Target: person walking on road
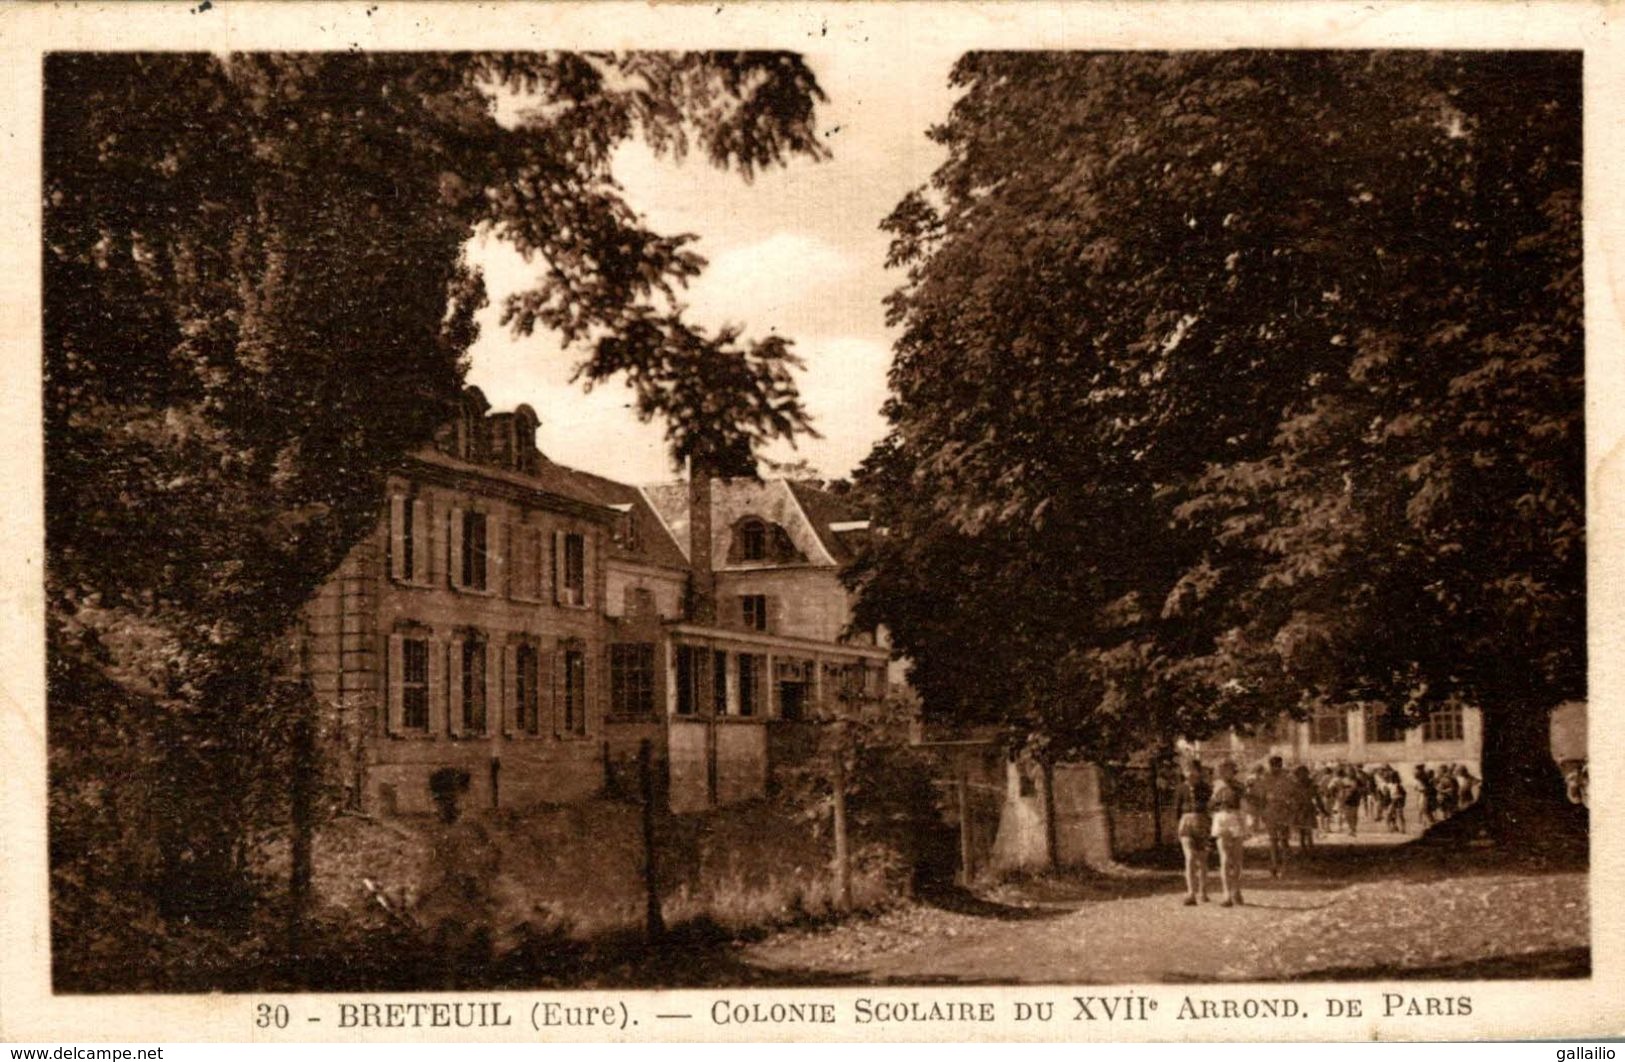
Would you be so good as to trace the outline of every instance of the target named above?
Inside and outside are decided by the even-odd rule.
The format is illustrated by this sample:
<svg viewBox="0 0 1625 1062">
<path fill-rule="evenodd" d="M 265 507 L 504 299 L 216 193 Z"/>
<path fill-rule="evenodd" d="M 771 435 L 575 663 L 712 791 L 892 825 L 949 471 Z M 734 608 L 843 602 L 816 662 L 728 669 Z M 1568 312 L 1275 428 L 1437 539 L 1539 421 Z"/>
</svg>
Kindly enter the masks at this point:
<svg viewBox="0 0 1625 1062">
<path fill-rule="evenodd" d="M 1421 798 L 1421 805 L 1418 824 L 1425 828 L 1437 822 L 1438 797 L 1433 774 L 1424 764 L 1418 764 L 1415 769 L 1415 777 Z"/>
<path fill-rule="evenodd" d="M 1207 880 L 1208 852 L 1211 826 L 1210 817 L 1210 803 L 1212 791 L 1200 762 L 1194 760 L 1187 766 L 1186 775 L 1176 794 L 1175 809 L 1179 841 L 1183 852 L 1187 893 L 1184 903 L 1188 907 L 1208 900 Z"/>
<path fill-rule="evenodd" d="M 1271 877 L 1278 877 L 1285 872 L 1294 814 L 1294 787 L 1292 777 L 1285 771 L 1282 756 L 1272 755 L 1268 761 L 1268 770 L 1259 781 L 1257 797 L 1262 806 L 1262 815 L 1269 842 Z"/>
<path fill-rule="evenodd" d="M 1227 759 L 1219 765 L 1219 779 L 1212 792 L 1210 806 L 1212 822 L 1211 833 L 1219 848 L 1221 881 L 1226 895 L 1220 906 L 1229 907 L 1243 904 L 1242 877 L 1247 830 L 1243 810 L 1246 793 L 1244 784 L 1238 779 L 1235 762 Z"/>
<path fill-rule="evenodd" d="M 1297 830 L 1300 852 L 1310 850 L 1314 845 L 1314 836 L 1317 826 L 1325 814 L 1325 809 L 1319 792 L 1306 766 L 1298 765 L 1293 773 L 1290 787 L 1292 816 L 1291 821 Z"/>
<path fill-rule="evenodd" d="M 1339 793 L 1343 822 L 1350 837 L 1357 836 L 1358 824 L 1361 804 L 1364 795 L 1358 774 L 1354 768 L 1345 766 L 1341 771 Z"/>
<path fill-rule="evenodd" d="M 1406 820 L 1407 791 L 1403 779 L 1398 772 L 1391 769 L 1389 783 L 1391 788 L 1390 809 L 1390 826 L 1396 832 L 1408 832 L 1408 824 Z"/>
</svg>

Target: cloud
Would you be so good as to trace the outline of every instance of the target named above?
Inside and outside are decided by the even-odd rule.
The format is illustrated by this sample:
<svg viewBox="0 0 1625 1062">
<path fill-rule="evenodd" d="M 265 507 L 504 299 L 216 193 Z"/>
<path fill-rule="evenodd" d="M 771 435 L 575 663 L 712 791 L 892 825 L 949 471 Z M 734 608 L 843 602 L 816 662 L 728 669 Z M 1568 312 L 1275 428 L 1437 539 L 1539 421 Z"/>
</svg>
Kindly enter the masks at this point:
<svg viewBox="0 0 1625 1062">
<path fill-rule="evenodd" d="M 839 248 L 814 236 L 781 230 L 761 240 L 735 245 L 711 254 L 708 268 L 683 297 L 696 319 L 714 327 L 726 323 L 743 323 L 751 334 L 759 334 L 774 326 L 795 333 L 792 323 L 816 317 L 820 307 L 827 304 L 831 295 L 848 283 L 860 266 Z"/>
<path fill-rule="evenodd" d="M 886 378 L 891 359 L 890 348 L 883 342 L 863 336 L 803 337 L 796 346 L 807 366 L 797 380 L 802 397 L 822 438 L 801 440 L 795 452 L 786 446 L 774 447 L 768 456 L 781 460 L 802 456 L 827 476 L 845 476 L 885 434 L 887 426 L 880 410 L 889 392 Z"/>
</svg>

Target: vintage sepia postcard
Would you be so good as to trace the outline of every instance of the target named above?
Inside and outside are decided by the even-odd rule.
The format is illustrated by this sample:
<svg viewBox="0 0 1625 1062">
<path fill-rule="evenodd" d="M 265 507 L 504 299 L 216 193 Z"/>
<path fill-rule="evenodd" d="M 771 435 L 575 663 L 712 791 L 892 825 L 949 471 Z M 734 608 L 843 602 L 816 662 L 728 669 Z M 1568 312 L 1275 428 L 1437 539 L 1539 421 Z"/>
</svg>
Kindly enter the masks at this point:
<svg viewBox="0 0 1625 1062">
<path fill-rule="evenodd" d="M 1620 881 L 1620 797 L 1621 403 L 1625 49 L 1613 4 L 203 3 L 15 6 L 0 13 L 3 90 L 7 511 L 0 1035 L 9 1041 L 1324 1040 L 1620 1037 L 1625 1031 Z"/>
</svg>

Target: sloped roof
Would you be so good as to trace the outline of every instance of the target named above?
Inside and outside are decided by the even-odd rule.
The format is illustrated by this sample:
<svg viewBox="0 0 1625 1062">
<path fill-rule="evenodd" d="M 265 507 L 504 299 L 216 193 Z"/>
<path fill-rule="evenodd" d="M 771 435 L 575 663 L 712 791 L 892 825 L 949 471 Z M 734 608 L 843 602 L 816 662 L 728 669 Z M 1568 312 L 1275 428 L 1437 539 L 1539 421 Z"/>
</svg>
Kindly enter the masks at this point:
<svg viewBox="0 0 1625 1062">
<path fill-rule="evenodd" d="M 687 559 L 638 487 L 558 464 L 542 457 L 534 472 L 522 472 L 453 457 L 430 447 L 414 454 L 415 460 L 465 474 L 502 482 L 601 509 L 616 509 L 631 514 L 641 549 L 631 551 L 617 538 L 610 543 L 610 556 L 632 562 L 681 569 L 688 568 Z"/>
<path fill-rule="evenodd" d="M 844 499 L 824 489 L 817 480 L 782 480 L 785 486 L 806 517 L 813 533 L 835 561 L 843 565 L 853 560 L 858 546 L 869 533 L 865 517 Z M 671 481 L 645 486 L 642 491 L 657 512 L 685 557 L 688 552 L 688 489 L 686 481 Z M 725 492 L 728 488 L 728 480 L 717 479 L 713 490 Z M 837 530 L 834 525 L 863 525 Z"/>
<path fill-rule="evenodd" d="M 855 558 L 857 548 L 868 533 L 866 518 L 844 499 L 823 488 L 817 481 L 799 480 L 787 480 L 787 485 L 807 516 L 815 532 L 832 557 L 840 564 L 847 564 Z M 864 524 L 861 528 L 837 531 L 833 525 Z"/>
<path fill-rule="evenodd" d="M 686 481 L 672 481 L 644 486 L 642 491 L 669 531 L 672 538 L 686 560 L 689 552 L 688 515 L 688 489 Z"/>
<path fill-rule="evenodd" d="M 591 473 L 557 464 L 543 457 L 537 478 L 560 484 L 560 493 L 569 492 L 567 496 L 591 498 L 595 504 L 629 510 L 640 546 L 636 552 L 628 549 L 618 540 L 611 547 L 611 556 L 634 562 L 674 568 L 688 568 L 687 555 L 640 488 Z"/>
</svg>

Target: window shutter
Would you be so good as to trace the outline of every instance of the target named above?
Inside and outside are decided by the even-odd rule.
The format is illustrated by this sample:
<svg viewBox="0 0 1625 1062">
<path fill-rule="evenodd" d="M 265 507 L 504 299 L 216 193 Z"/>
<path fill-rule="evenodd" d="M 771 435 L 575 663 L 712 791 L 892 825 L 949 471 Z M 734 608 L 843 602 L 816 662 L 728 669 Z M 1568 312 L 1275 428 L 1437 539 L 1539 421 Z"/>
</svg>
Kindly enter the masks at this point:
<svg viewBox="0 0 1625 1062">
<path fill-rule="evenodd" d="M 504 559 L 503 568 L 504 580 L 502 587 L 506 596 L 513 597 L 528 596 L 528 587 L 526 583 L 526 546 L 528 541 L 525 530 L 520 524 L 510 522 L 504 525 Z"/>
<path fill-rule="evenodd" d="M 402 727 L 403 705 L 404 658 L 403 639 L 402 635 L 392 635 L 388 638 L 386 732 L 391 735 L 400 734 Z"/>
<path fill-rule="evenodd" d="M 432 523 L 429 512 L 429 507 L 423 499 L 414 498 L 411 503 L 413 534 L 412 551 L 412 582 L 422 585 L 432 582 L 430 570 L 432 551 Z"/>
<path fill-rule="evenodd" d="M 494 651 L 495 647 L 493 641 L 487 640 L 484 649 L 485 662 L 484 666 L 485 706 L 484 718 L 481 735 L 489 735 L 499 732 L 503 715 L 503 674 L 501 654 Z"/>
<path fill-rule="evenodd" d="M 451 640 L 449 647 L 448 676 L 448 732 L 453 735 L 463 734 L 463 712 L 464 708 L 463 687 L 463 650 L 464 640 L 460 637 Z"/>
<path fill-rule="evenodd" d="M 760 666 L 760 673 L 755 678 L 760 695 L 759 708 L 762 714 L 772 718 L 781 718 L 781 706 L 778 694 L 778 682 L 774 679 L 777 663 L 776 657 L 769 655 L 759 655 L 758 659 Z"/>
<path fill-rule="evenodd" d="M 556 649 L 550 654 L 551 668 L 550 695 L 554 734 L 558 736 L 564 733 L 564 685 L 565 655 L 563 649 Z M 557 533 L 554 540 L 558 541 Z"/>
<path fill-rule="evenodd" d="M 777 595 L 767 595 L 765 599 L 768 633 L 778 633 L 784 628 L 783 615 L 784 608 L 782 598 Z"/>
<path fill-rule="evenodd" d="M 554 669 L 551 654 L 544 651 L 540 643 L 534 646 L 536 665 L 536 688 L 535 695 L 537 716 L 533 733 L 538 736 L 547 732 L 548 726 L 546 716 L 552 709 L 552 688 Z"/>
<path fill-rule="evenodd" d="M 555 604 L 564 604 L 566 599 L 564 573 L 566 549 L 565 545 L 566 535 L 564 531 L 555 531 L 553 535 L 553 562 L 552 566 L 553 584 L 553 598 Z"/>
<path fill-rule="evenodd" d="M 546 535 L 538 528 L 531 528 L 528 532 L 527 549 L 529 576 L 529 592 L 534 599 L 541 600 L 545 597 L 546 577 Z"/>
<path fill-rule="evenodd" d="M 517 650 L 515 645 L 509 644 L 504 646 L 502 657 L 502 693 L 498 708 L 501 718 L 501 732 L 505 735 L 511 736 L 517 728 L 517 720 L 520 710 L 519 687 L 519 676 L 517 666 Z"/>
<path fill-rule="evenodd" d="M 395 495 L 391 497 L 390 518 L 390 567 L 391 577 L 398 582 L 406 578 L 406 559 L 405 516 L 407 501 L 403 496 Z"/>
<path fill-rule="evenodd" d="M 509 541 L 506 522 L 488 516 L 487 523 L 487 588 L 493 593 L 505 596 L 508 592 L 507 573 L 507 552 Z"/>
<path fill-rule="evenodd" d="M 448 691 L 445 679 L 446 643 L 432 639 L 428 644 L 429 718 L 429 731 L 431 735 L 437 735 L 445 732 L 447 727 L 447 699 Z"/>
<path fill-rule="evenodd" d="M 464 571 L 463 559 L 464 545 L 464 512 L 459 506 L 450 509 L 449 524 L 449 562 L 450 584 L 455 589 L 464 589 L 463 575 Z"/>
<path fill-rule="evenodd" d="M 584 737 L 593 731 L 591 723 L 593 712 L 594 696 L 598 688 L 585 645 L 580 649 L 580 711 L 577 732 Z"/>
<path fill-rule="evenodd" d="M 420 526 L 422 530 L 422 542 L 420 562 L 421 577 L 426 585 L 441 586 L 445 584 L 444 565 L 445 561 L 444 536 L 437 520 L 435 505 L 429 501 L 419 501 L 424 508 L 424 518 Z"/>
<path fill-rule="evenodd" d="M 594 606 L 596 597 L 595 590 L 595 548 L 600 535 L 595 533 L 582 535 L 582 564 L 583 568 L 582 591 L 582 605 L 589 608 Z"/>
</svg>

